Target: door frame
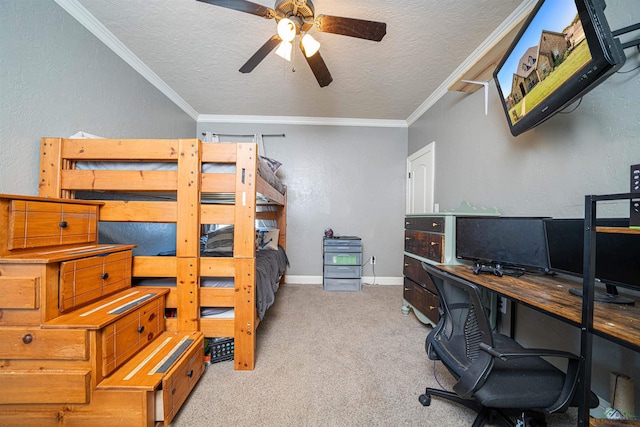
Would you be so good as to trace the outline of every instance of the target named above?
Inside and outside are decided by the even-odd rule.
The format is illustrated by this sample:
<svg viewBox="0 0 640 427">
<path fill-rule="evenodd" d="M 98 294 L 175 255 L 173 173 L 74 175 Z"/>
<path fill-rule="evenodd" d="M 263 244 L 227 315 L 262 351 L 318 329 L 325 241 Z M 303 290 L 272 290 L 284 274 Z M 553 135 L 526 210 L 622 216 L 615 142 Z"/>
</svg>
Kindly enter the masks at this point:
<svg viewBox="0 0 640 427">
<path fill-rule="evenodd" d="M 429 189 L 431 193 L 431 213 L 433 212 L 435 203 L 435 156 L 436 142 L 434 141 L 407 157 L 406 166 L 406 193 L 405 197 L 406 201 L 405 210 L 405 214 L 411 214 L 410 210 L 411 204 L 411 184 L 410 177 L 411 163 L 420 157 L 430 152 L 431 154 L 432 165 L 431 188 Z"/>
</svg>

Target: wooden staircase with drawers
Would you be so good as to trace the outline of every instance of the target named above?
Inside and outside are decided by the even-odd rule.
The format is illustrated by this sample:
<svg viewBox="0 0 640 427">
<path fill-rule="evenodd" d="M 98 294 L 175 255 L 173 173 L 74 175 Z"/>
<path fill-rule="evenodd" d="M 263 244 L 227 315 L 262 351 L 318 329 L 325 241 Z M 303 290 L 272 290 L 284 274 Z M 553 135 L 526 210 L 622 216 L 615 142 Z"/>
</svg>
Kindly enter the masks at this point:
<svg viewBox="0 0 640 427">
<path fill-rule="evenodd" d="M 135 245 L 98 245 L 97 233 L 100 203 L 96 202 L 7 195 L 0 195 L 0 426 L 152 426 L 169 424 L 204 371 L 202 332 L 166 332 L 164 313 L 167 289 L 131 287 L 132 249 Z"/>
</svg>

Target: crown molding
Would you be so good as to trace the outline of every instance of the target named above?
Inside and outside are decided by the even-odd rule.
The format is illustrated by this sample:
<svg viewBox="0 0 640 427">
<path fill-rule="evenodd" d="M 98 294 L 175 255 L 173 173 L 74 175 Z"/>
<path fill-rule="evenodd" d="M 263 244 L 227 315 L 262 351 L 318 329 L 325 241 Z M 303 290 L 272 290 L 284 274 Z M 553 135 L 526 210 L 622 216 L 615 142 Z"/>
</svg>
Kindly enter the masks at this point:
<svg viewBox="0 0 640 427">
<path fill-rule="evenodd" d="M 338 126 L 365 127 L 378 127 L 407 128 L 409 124 L 404 120 L 383 120 L 375 119 L 341 118 L 307 117 L 283 116 L 264 116 L 240 115 L 236 116 L 232 115 L 208 115 L 202 114 L 197 118 L 198 123 L 240 123 L 292 125 Z"/>
<path fill-rule="evenodd" d="M 528 15 L 538 0 L 524 0 L 504 22 L 490 34 L 488 38 L 477 48 L 473 51 L 467 59 L 457 67 L 449 77 L 406 119 L 409 127 L 417 120 L 437 102 L 441 98 L 447 93 L 449 87 L 454 83 L 460 79 L 464 72 L 480 59 L 516 25 L 525 17 Z"/>
<path fill-rule="evenodd" d="M 195 120 L 198 118 L 198 112 L 193 108 L 156 74 L 138 57 L 129 49 L 111 32 L 86 9 L 76 0 L 55 0 L 56 3 L 67 12 L 115 53 L 119 56 L 143 77 L 159 90 L 187 114 Z"/>
</svg>

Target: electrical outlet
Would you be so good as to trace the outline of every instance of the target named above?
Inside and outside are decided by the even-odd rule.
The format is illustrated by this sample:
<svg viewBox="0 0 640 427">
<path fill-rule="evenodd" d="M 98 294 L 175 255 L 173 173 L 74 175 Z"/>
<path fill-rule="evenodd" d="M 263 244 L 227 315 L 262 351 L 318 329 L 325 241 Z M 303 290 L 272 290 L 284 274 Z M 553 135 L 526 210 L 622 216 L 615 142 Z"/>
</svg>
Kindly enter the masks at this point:
<svg viewBox="0 0 640 427">
<path fill-rule="evenodd" d="M 374 265 L 376 264 L 376 260 L 375 256 L 371 256 L 370 261 L 371 264 Z"/>
<path fill-rule="evenodd" d="M 501 313 L 506 314 L 507 312 L 507 299 L 504 297 L 500 297 L 499 304 Z"/>
</svg>

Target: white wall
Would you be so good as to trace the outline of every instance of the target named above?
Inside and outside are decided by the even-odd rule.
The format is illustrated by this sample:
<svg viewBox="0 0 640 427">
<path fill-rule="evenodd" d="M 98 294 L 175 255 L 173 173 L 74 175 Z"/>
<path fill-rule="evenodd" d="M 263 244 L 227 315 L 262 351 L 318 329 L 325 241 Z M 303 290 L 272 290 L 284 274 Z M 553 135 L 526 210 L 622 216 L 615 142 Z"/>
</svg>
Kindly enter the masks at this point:
<svg viewBox="0 0 640 427">
<path fill-rule="evenodd" d="M 640 163 L 640 69 L 627 74 L 616 74 L 584 97 L 580 106 L 573 113 L 557 115 L 533 130 L 515 138 L 510 135 L 494 83 L 490 84 L 489 115 L 484 115 L 484 92 L 480 90 L 473 94 L 450 92 L 409 128 L 409 155 L 432 141 L 437 141 L 435 191 L 435 200 L 443 210 L 455 208 L 463 200 L 468 200 L 472 205 L 497 207 L 505 215 L 541 215 L 559 217 L 584 217 L 584 195 L 629 192 L 630 165 Z M 537 346 L 550 345 L 578 352 L 578 330 L 523 307 L 518 313 L 517 337 L 526 344 Z M 605 398 L 609 397 L 608 370 L 616 370 L 635 376 L 637 408 L 640 412 L 640 355 L 598 338 L 594 347 L 594 390 Z M 640 3 L 623 0 L 608 0 L 607 17 L 614 30 L 640 21 Z M 622 72 L 640 65 L 640 55 L 634 48 L 626 51 L 629 58 Z M 599 212 L 628 213 L 628 203 L 604 207 Z"/>
<path fill-rule="evenodd" d="M 291 276 L 322 276 L 322 236 L 326 228 L 332 228 L 336 234 L 360 236 L 363 240 L 364 259 L 376 255 L 376 277 L 402 277 L 403 225 L 405 190 L 405 169 L 407 128 L 288 125 L 198 123 L 198 135 L 206 131 L 235 134 L 285 134 L 285 138 L 265 138 L 266 155 L 283 162 L 279 175 L 287 185 L 287 251 L 291 264 L 287 274 Z M 370 264 L 363 269 L 363 275 L 372 277 L 372 269 Z"/>
<path fill-rule="evenodd" d="M 106 137 L 140 138 L 145 137 L 194 137 L 195 120 L 187 115 L 91 34 L 52 0 L 1 0 L 0 6 L 0 115 L 0 193 L 36 195 L 40 146 L 40 138 L 44 136 L 67 137 L 81 130 Z"/>
</svg>

